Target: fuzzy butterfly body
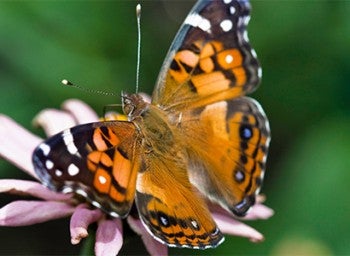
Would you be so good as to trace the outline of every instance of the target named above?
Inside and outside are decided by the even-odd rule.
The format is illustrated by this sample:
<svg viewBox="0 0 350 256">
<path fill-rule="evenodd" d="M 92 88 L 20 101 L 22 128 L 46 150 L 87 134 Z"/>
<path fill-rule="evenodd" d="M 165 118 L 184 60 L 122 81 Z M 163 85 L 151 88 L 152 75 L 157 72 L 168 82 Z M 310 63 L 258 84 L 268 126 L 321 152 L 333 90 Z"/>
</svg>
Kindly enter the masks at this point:
<svg viewBox="0 0 350 256">
<path fill-rule="evenodd" d="M 270 137 L 268 121 L 259 103 L 244 95 L 253 91 L 260 81 L 261 72 L 256 55 L 249 43 L 246 28 L 249 20 L 250 6 L 248 0 L 200 0 L 192 9 L 178 33 L 165 59 L 150 104 L 137 94 L 122 94 L 123 109 L 128 121 L 107 121 L 80 125 L 64 131 L 50 138 L 38 146 L 33 155 L 33 161 L 36 172 L 43 183 L 53 190 L 65 193 L 75 193 L 83 196 L 94 205 L 114 217 L 126 217 L 135 201 L 140 218 L 147 229 L 157 240 L 170 246 L 197 248 L 201 249 L 215 247 L 223 241 L 223 236 L 212 218 L 207 205 L 207 199 L 220 205 L 237 216 L 244 216 L 255 201 L 255 196 L 259 193 L 263 179 Z"/>
</svg>

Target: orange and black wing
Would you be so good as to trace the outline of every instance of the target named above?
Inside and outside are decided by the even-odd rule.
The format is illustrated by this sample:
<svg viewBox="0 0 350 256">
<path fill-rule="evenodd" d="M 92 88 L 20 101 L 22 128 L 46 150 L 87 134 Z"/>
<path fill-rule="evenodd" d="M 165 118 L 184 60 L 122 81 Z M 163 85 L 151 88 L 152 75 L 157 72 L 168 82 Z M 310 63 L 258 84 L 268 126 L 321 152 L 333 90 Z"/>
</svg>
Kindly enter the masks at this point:
<svg viewBox="0 0 350 256">
<path fill-rule="evenodd" d="M 134 124 L 129 122 L 117 121 L 101 122 L 80 125 L 64 131 L 46 140 L 37 147 L 33 154 L 33 162 L 35 170 L 42 183 L 51 189 L 58 192 L 69 193 L 73 192 L 84 197 L 94 205 L 115 217 L 125 217 L 128 213 L 134 200 L 137 173 L 139 167 L 135 158 L 135 149 L 138 148 L 137 143 L 137 136 Z"/>
<path fill-rule="evenodd" d="M 212 218 L 204 200 L 202 199 L 197 190 L 193 187 L 188 178 L 185 162 L 181 155 L 175 151 L 159 155 L 153 152 L 146 153 L 142 158 L 146 160 L 138 177 L 137 184 L 136 204 L 140 217 L 142 221 L 153 236 L 159 241 L 173 247 L 182 247 L 202 249 L 209 248 L 213 248 L 219 245 L 224 239 L 216 224 Z"/>
<path fill-rule="evenodd" d="M 210 199 L 217 202 L 237 216 L 243 216 L 255 202 L 255 197 L 259 192 L 262 185 L 265 169 L 270 139 L 270 130 L 267 118 L 259 103 L 248 97 L 241 97 L 236 99 L 214 103 L 198 109 L 193 109 L 183 113 L 183 121 L 179 124 L 179 128 L 184 131 L 183 139 L 187 141 L 188 163 L 188 171 L 191 182 L 205 195 Z"/>
<path fill-rule="evenodd" d="M 248 0 L 236 0 L 232 1 L 218 0 L 201 0 L 195 5 L 177 34 L 173 43 L 163 64 L 153 95 L 152 103 L 165 110 L 172 109 L 182 110 L 191 107 L 197 107 L 240 96 L 253 91 L 260 82 L 261 70 L 255 52 L 250 45 L 247 36 L 247 27 L 250 17 L 250 5 Z"/>
</svg>

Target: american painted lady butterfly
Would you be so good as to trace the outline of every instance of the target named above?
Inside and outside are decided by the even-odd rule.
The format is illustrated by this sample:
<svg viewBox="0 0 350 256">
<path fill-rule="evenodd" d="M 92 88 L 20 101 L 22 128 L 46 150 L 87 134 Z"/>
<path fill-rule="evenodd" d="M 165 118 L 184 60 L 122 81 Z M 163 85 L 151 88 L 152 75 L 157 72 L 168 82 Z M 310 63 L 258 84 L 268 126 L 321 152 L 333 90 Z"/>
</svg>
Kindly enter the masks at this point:
<svg viewBox="0 0 350 256">
<path fill-rule="evenodd" d="M 244 95 L 255 90 L 260 81 L 261 71 L 255 52 L 249 44 L 246 28 L 250 18 L 250 5 L 248 0 L 199 0 L 186 18 L 167 55 L 154 90 L 151 103 L 146 103 L 140 95 L 123 93 L 122 98 L 124 111 L 129 121 L 107 121 L 80 125 L 64 131 L 50 138 L 38 146 L 33 155 L 33 161 L 36 172 L 43 183 L 52 190 L 67 193 L 73 192 L 83 196 L 94 205 L 114 217 L 126 217 L 135 201 L 140 217 L 145 226 L 156 239 L 170 246 L 197 248 L 215 247 L 223 241 L 223 237 L 209 211 L 205 200 L 208 199 L 220 205 L 237 216 L 243 216 L 253 204 L 262 184 L 270 137 L 268 121 L 259 103 Z"/>
</svg>

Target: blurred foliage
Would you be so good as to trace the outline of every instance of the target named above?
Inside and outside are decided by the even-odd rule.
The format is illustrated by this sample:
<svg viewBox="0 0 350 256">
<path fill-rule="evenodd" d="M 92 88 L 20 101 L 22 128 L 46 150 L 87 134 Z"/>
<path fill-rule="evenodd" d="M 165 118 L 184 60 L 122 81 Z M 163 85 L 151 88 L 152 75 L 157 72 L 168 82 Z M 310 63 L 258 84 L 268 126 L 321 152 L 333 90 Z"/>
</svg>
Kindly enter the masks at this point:
<svg viewBox="0 0 350 256">
<path fill-rule="evenodd" d="M 181 254 L 215 255 L 250 254 L 282 255 L 289 254 L 309 255 L 350 254 L 349 233 L 350 224 L 348 199 L 350 174 L 350 160 L 348 156 L 350 147 L 350 49 L 350 1 L 288 1 L 252 1 L 253 11 L 249 29 L 250 39 L 259 56 L 263 69 L 262 87 L 252 95 L 261 102 L 270 120 L 273 136 L 263 192 L 268 196 L 267 204 L 276 211 L 276 215 L 268 221 L 257 221 L 250 224 L 266 235 L 266 241 L 255 245 L 245 239 L 227 236 L 225 243 L 215 250 L 198 251 L 184 250 L 171 250 L 172 253 Z M 10 116 L 27 128 L 39 134 L 31 125 L 32 118 L 43 108 L 52 107 L 58 108 L 65 99 L 74 97 L 84 100 L 100 113 L 105 104 L 120 103 L 120 98 L 84 93 L 76 89 L 60 86 L 60 80 L 66 78 L 86 88 L 102 90 L 118 93 L 123 90 L 131 92 L 135 91 L 136 39 L 135 1 L 0 1 L 0 112 Z M 163 59 L 178 28 L 194 1 L 143 1 L 142 26 L 142 54 L 140 78 L 142 91 L 151 92 Z M 1 254 L 78 254 L 81 250 L 86 254 L 92 246 L 92 240 L 82 247 L 69 245 L 68 219 L 22 228 L 0 228 Z M 0 177 L 15 177 L 30 179 L 5 161 L 0 160 Z M 135 243 L 141 244 L 138 237 L 127 230 L 124 254 L 143 252 L 135 250 Z M 15 198 L 0 195 L 1 205 Z"/>
</svg>

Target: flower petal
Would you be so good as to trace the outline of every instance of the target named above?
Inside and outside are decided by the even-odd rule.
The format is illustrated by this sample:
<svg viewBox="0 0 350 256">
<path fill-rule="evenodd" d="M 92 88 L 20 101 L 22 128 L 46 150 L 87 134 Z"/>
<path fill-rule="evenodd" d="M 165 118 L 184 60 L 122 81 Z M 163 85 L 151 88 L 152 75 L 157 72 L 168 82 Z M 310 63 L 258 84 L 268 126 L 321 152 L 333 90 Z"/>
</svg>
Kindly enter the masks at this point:
<svg viewBox="0 0 350 256">
<path fill-rule="evenodd" d="M 75 99 L 70 99 L 65 101 L 62 105 L 62 109 L 63 109 L 69 112 L 75 119 L 78 124 L 82 124 L 92 122 L 96 122 L 98 121 L 98 117 L 94 110 L 89 106 L 83 102 L 79 100 Z"/>
<path fill-rule="evenodd" d="M 122 228 L 122 223 L 120 219 L 115 219 L 111 220 L 103 220 L 99 221 L 97 230 L 96 234 L 95 253 L 98 256 L 113 255 L 117 255 L 121 248 L 123 243 Z"/>
<path fill-rule="evenodd" d="M 97 221 L 99 219 L 103 216 L 103 213 L 98 209 L 93 210 L 87 209 L 86 205 L 84 204 L 80 204 L 76 209 L 73 214 L 70 220 L 70 224 L 71 242 L 73 244 L 78 244 L 81 240 L 82 239 L 87 237 L 88 233 L 87 229 L 90 224 Z"/>
<path fill-rule="evenodd" d="M 0 226 L 23 226 L 35 224 L 44 222 L 55 219 L 62 218 L 68 216 L 72 214 L 74 210 L 74 206 L 62 202 L 46 201 L 47 202 L 39 201 L 15 201 L 6 205 L 0 209 Z"/>
<path fill-rule="evenodd" d="M 73 116 L 69 113 L 64 111 L 53 109 L 45 109 L 40 112 L 36 116 L 33 120 L 33 124 L 36 126 L 39 126 L 43 128 L 48 137 L 49 137 L 56 134 L 61 131 L 76 125 L 76 122 Z"/>
<path fill-rule="evenodd" d="M 1 179 L 0 182 L 0 193 L 12 193 L 10 194 L 33 196 L 41 199 L 55 201 L 63 201 L 71 199 L 71 195 L 58 193 L 52 191 L 47 188 L 38 182 L 22 180 L 8 179 Z"/>
<path fill-rule="evenodd" d="M 142 222 L 138 219 L 134 218 L 130 216 L 127 218 L 127 222 L 134 232 L 140 235 L 148 252 L 152 255 L 168 255 L 168 247 L 154 239 L 155 238 L 151 235 L 149 233 L 145 228 Z"/>
<path fill-rule="evenodd" d="M 260 242 L 264 240 L 264 238 L 262 234 L 253 228 L 235 219 L 230 215 L 228 213 L 226 214 L 214 212 L 214 214 L 212 211 L 212 215 L 219 228 L 223 233 L 232 235 L 237 236 L 245 237 L 249 238 L 250 241 L 255 242 Z"/>
<path fill-rule="evenodd" d="M 244 220 L 250 220 L 263 219 L 267 219 L 273 216 L 274 215 L 274 211 L 270 208 L 262 204 L 255 204 L 250 210 L 244 218 Z"/>
<path fill-rule="evenodd" d="M 37 177 L 34 170 L 31 157 L 34 150 L 37 145 L 41 142 L 40 138 L 32 134 L 8 117 L 0 114 L 0 152 L 0 156 L 4 158 L 13 164 L 26 172 L 33 177 Z"/>
</svg>

